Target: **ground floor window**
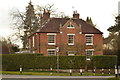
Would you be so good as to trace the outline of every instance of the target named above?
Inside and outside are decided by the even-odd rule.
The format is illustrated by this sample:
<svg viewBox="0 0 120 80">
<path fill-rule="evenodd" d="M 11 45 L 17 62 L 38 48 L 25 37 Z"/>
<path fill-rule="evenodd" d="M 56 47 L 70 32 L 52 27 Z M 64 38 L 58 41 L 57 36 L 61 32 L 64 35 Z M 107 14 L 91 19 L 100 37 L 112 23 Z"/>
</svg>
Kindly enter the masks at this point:
<svg viewBox="0 0 120 80">
<path fill-rule="evenodd" d="M 86 60 L 90 60 L 91 56 L 93 55 L 93 51 L 95 50 L 92 49 L 87 49 L 86 52 Z"/>
<path fill-rule="evenodd" d="M 76 52 L 77 51 L 68 51 L 68 56 L 74 56 Z"/>
<path fill-rule="evenodd" d="M 53 56 L 56 55 L 56 50 L 54 49 L 48 49 L 47 51 L 49 56 Z"/>
</svg>

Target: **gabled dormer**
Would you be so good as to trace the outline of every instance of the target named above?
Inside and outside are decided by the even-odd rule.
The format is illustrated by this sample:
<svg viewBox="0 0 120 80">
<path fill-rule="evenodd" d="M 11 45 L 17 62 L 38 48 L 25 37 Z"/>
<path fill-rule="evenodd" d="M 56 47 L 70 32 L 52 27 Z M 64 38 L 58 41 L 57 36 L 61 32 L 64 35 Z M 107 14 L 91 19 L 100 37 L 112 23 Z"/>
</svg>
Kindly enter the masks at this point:
<svg viewBox="0 0 120 80">
<path fill-rule="evenodd" d="M 60 28 L 60 32 L 70 33 L 74 33 L 82 31 L 81 30 L 81 29 L 80 25 L 76 24 L 76 22 L 74 22 L 72 18 L 71 18 L 67 20 L 65 24 L 61 27 Z"/>
</svg>

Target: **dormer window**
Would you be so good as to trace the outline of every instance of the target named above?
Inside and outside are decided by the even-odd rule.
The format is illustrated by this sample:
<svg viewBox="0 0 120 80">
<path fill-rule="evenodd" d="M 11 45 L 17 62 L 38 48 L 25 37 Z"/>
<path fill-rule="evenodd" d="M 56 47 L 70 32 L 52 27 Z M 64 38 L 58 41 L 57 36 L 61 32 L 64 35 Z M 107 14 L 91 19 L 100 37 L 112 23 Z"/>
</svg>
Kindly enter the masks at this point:
<svg viewBox="0 0 120 80">
<path fill-rule="evenodd" d="M 74 27 L 71 23 L 69 24 L 68 24 L 67 28 L 74 28 Z"/>
</svg>

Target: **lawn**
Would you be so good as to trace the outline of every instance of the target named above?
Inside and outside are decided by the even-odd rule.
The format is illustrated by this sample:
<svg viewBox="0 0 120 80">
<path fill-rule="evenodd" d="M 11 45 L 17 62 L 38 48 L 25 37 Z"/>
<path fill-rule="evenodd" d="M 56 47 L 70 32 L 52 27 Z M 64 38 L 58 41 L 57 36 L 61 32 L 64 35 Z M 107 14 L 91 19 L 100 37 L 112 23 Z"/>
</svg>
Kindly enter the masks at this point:
<svg viewBox="0 0 120 80">
<path fill-rule="evenodd" d="M 19 73 L 21 72 L 17 71 L 2 71 L 2 74 L 8 75 L 41 75 L 54 76 L 70 76 L 70 73 L 66 73 L 60 72 L 59 73 L 55 72 L 37 72 L 39 71 L 35 72 L 31 72 L 27 71 L 26 72 L 22 72 L 22 74 Z M 96 73 L 96 74 L 88 72 L 85 72 L 85 74 L 84 72 L 82 76 L 111 76 L 113 74 L 102 74 Z M 81 76 L 80 73 L 72 73 L 72 76 Z"/>
<path fill-rule="evenodd" d="M 106 80 L 120 80 L 120 77 L 116 78 L 110 78 Z"/>
</svg>

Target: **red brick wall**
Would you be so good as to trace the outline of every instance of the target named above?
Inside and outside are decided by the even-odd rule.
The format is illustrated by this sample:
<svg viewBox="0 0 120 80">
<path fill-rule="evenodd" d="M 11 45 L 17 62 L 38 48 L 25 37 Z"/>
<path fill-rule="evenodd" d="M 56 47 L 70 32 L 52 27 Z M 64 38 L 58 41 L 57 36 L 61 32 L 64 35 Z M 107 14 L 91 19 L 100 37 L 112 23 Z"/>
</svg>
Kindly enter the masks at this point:
<svg viewBox="0 0 120 80">
<path fill-rule="evenodd" d="M 94 41 L 93 41 L 96 48 L 95 47 L 96 51 L 94 52 L 95 54 L 96 55 L 102 55 L 103 53 L 103 36 L 100 34 L 94 34 Z"/>
<path fill-rule="evenodd" d="M 66 34 L 75 34 L 74 39 L 74 45 L 78 44 L 79 43 L 83 45 L 88 49 L 93 49 L 94 47 L 94 55 L 102 55 L 103 53 L 102 49 L 103 43 L 103 39 L 102 34 L 94 34 L 93 37 L 93 45 L 91 46 L 86 46 L 86 38 L 85 34 L 81 34 L 80 32 L 81 32 L 80 26 L 79 28 L 78 25 L 77 26 L 74 22 L 70 21 L 73 26 L 75 26 L 75 28 L 67 28 L 68 23 L 69 25 L 69 20 L 61 29 L 60 27 L 60 33 L 56 33 L 56 45 L 48 45 L 47 33 L 40 33 L 34 34 L 35 38 L 35 47 L 33 48 L 37 49 L 34 51 L 37 53 L 44 53 L 45 56 L 48 56 L 47 51 L 47 49 L 51 49 L 49 48 L 55 49 L 57 45 L 58 46 L 64 44 L 68 45 L 68 35 Z M 83 54 L 86 54 L 86 51 L 85 48 Z M 61 54 L 64 55 L 66 54 Z"/>
</svg>

